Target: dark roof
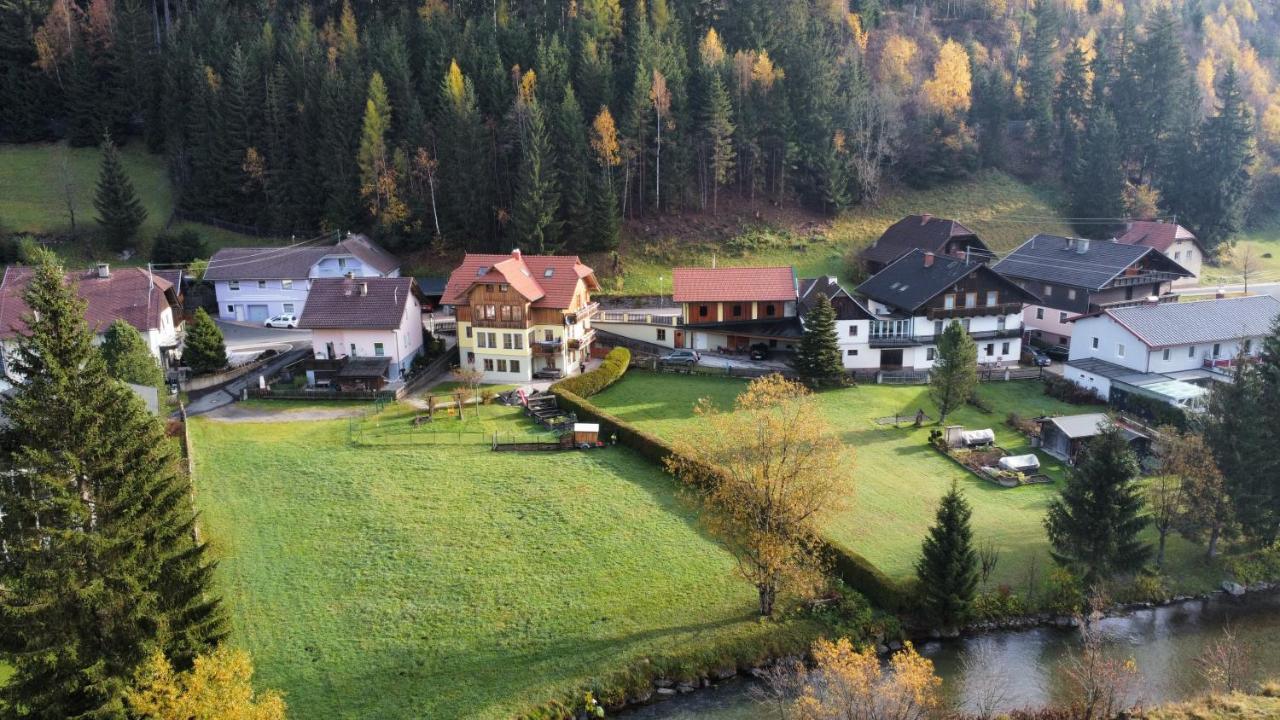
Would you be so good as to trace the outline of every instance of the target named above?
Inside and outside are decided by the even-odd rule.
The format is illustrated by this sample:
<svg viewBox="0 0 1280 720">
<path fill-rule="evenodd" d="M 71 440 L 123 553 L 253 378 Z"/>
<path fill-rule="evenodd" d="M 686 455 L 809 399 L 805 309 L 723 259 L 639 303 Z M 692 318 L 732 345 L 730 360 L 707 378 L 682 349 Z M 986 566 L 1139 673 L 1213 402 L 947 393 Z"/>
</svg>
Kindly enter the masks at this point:
<svg viewBox="0 0 1280 720">
<path fill-rule="evenodd" d="M 1280 301 L 1269 295 L 1151 304 L 1142 304 L 1105 310 L 1101 314 L 1110 317 L 1127 329 L 1148 347 L 1160 347 L 1208 343 L 1268 335 L 1280 313 Z"/>
<path fill-rule="evenodd" d="M 397 259 L 362 235 L 352 235 L 333 245 L 320 245 L 306 244 L 284 247 L 230 247 L 219 249 L 211 258 L 204 275 L 205 280 L 302 279 L 308 278 L 312 266 L 327 256 L 349 254 L 384 275 L 401 266 Z"/>
<path fill-rule="evenodd" d="M 399 327 L 413 288 L 413 278 L 322 278 L 314 280 L 298 324 L 300 328 L 316 329 L 327 328 L 372 329 L 391 329 Z M 367 294 L 361 294 L 361 286 L 367 287 Z"/>
<path fill-rule="evenodd" d="M 598 287 L 593 270 L 581 262 L 577 255 L 524 255 L 517 249 L 509 255 L 487 254 L 467 254 L 461 265 L 452 272 L 442 295 L 442 303 L 452 305 L 466 305 L 467 294 L 476 283 L 498 283 L 507 284 L 532 303 L 532 307 L 562 309 L 568 309 L 572 304 L 579 280 L 584 280 L 591 289 Z"/>
<path fill-rule="evenodd" d="M 438 277 L 415 277 L 420 293 L 427 296 L 436 296 L 443 295 L 447 286 L 448 278 Z"/>
<path fill-rule="evenodd" d="M 1189 240 L 1203 249 L 1195 235 L 1183 226 L 1173 223 L 1154 221 L 1132 221 L 1128 226 L 1125 233 L 1116 238 L 1117 242 L 1122 244 L 1141 245 L 1153 248 L 1161 252 L 1167 252 L 1176 241 Z"/>
<path fill-rule="evenodd" d="M 79 297 L 86 302 L 86 320 L 91 330 L 96 334 L 104 332 L 111 323 L 120 318 L 142 332 L 159 328 L 162 312 L 176 302 L 176 295 L 170 282 L 141 268 L 119 268 L 109 272 L 108 277 L 99 278 L 96 269 L 66 272 L 64 280 L 68 283 L 74 283 Z M 27 328 L 24 319 L 30 312 L 22 296 L 34 274 L 34 268 L 26 266 L 8 266 L 0 283 L 0 338 L 7 339 L 26 332 Z"/>
<path fill-rule="evenodd" d="M 1141 245 L 1127 245 L 1104 240 L 1086 240 L 1042 234 L 1037 234 L 992 267 L 1000 274 L 1011 277 L 1084 288 L 1090 290 L 1100 290 L 1128 268 L 1150 254 L 1153 258 L 1153 263 L 1164 266 L 1164 271 L 1183 276 L 1191 276 L 1189 272 L 1152 248 Z"/>
<path fill-rule="evenodd" d="M 374 243 L 366 235 L 350 235 L 331 249 L 326 255 L 352 254 L 364 264 L 373 268 L 383 275 L 390 273 L 400 267 L 400 261 L 393 255 Z"/>
<path fill-rule="evenodd" d="M 799 280 L 798 314 L 804 316 L 811 310 L 819 294 L 826 295 L 835 309 L 837 320 L 869 319 L 874 315 L 863 305 L 861 300 L 845 289 L 834 276 L 824 276 L 817 278 L 804 278 Z"/>
<path fill-rule="evenodd" d="M 711 329 L 718 332 L 754 337 L 777 338 L 803 338 L 803 326 L 799 317 L 785 317 L 773 320 L 750 320 L 710 323 L 702 324 L 690 323 L 688 327 Z"/>
<path fill-rule="evenodd" d="M 376 378 L 385 376 L 390 364 L 390 357 L 348 357 L 340 368 L 334 375 L 335 377 L 349 379 Z"/>
<path fill-rule="evenodd" d="M 1126 377 L 1146 374 L 1141 371 L 1126 367 L 1097 358 L 1082 358 L 1070 360 L 1065 364 L 1083 371 L 1113 380 Z"/>
<path fill-rule="evenodd" d="M 678 303 L 697 302 L 793 301 L 797 299 L 797 285 L 794 270 L 791 266 L 769 267 L 691 268 L 674 268 L 672 273 L 673 285 L 673 301 Z"/>
<path fill-rule="evenodd" d="M 882 263 L 892 262 L 913 248 L 942 253 L 948 240 L 956 237 L 971 236 L 975 244 L 986 250 L 986 245 L 978 238 L 974 232 L 955 220 L 934 217 L 928 214 L 908 215 L 892 225 L 869 247 L 862 251 L 861 257 L 866 260 Z"/>
<path fill-rule="evenodd" d="M 969 262 L 947 256 L 934 256 L 932 264 L 926 267 L 925 262 L 927 253 L 915 248 L 860 285 L 856 290 L 861 294 L 889 306 L 912 312 L 972 273 L 989 273 L 991 277 L 1028 301 L 1036 301 L 1035 296 L 996 274 L 984 264 L 979 262 Z"/>
<path fill-rule="evenodd" d="M 204 274 L 204 280 L 304 279 L 308 277 L 311 267 L 332 250 L 332 246 L 319 247 L 307 245 L 294 247 L 224 247 L 214 253 Z"/>
</svg>

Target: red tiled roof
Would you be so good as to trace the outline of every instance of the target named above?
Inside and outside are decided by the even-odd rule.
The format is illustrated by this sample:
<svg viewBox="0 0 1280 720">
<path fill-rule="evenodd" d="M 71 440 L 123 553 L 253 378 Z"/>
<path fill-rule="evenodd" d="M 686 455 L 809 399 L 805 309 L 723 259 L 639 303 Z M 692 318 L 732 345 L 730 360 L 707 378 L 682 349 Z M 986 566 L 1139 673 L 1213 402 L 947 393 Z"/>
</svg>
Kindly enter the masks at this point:
<svg viewBox="0 0 1280 720">
<path fill-rule="evenodd" d="M 797 285 L 793 267 L 704 268 L 674 268 L 673 273 L 673 302 L 770 301 L 793 301 L 797 299 Z"/>
<path fill-rule="evenodd" d="M 77 293 L 86 303 L 86 321 L 95 334 L 103 332 L 115 320 L 122 319 L 142 332 L 160 328 L 160 315 L 177 297 L 170 298 L 174 287 L 169 281 L 142 268 L 121 268 L 111 270 L 107 278 L 99 278 L 95 269 L 67 272 L 64 281 L 76 283 Z M 11 266 L 6 268 L 0 284 L 0 339 L 8 339 L 28 331 L 23 318 L 29 314 L 29 309 L 23 299 L 24 292 L 34 274 L 34 268 L 23 266 Z"/>
<path fill-rule="evenodd" d="M 1140 245 L 1153 248 L 1161 252 L 1166 252 L 1177 240 L 1190 240 L 1199 245 L 1198 239 L 1188 230 L 1179 224 L 1155 221 L 1135 221 L 1130 223 L 1127 231 L 1116 239 L 1118 243 L 1132 245 Z"/>
<path fill-rule="evenodd" d="M 590 288 L 598 288 L 592 269 L 582 263 L 577 256 L 523 255 L 516 251 L 509 255 L 489 254 L 467 254 L 460 266 L 453 271 L 442 295 L 442 303 L 450 305 L 467 305 L 467 294 L 476 283 L 504 283 L 509 285 L 532 303 L 533 307 L 564 309 L 570 308 L 579 279 L 586 280 Z"/>
<path fill-rule="evenodd" d="M 413 279 L 408 277 L 396 278 L 342 278 L 319 278 L 313 281 L 298 326 L 311 329 L 337 328 L 352 329 L 392 329 L 400 327 L 406 306 L 413 289 Z M 367 291 L 361 295 L 361 286 Z"/>
</svg>

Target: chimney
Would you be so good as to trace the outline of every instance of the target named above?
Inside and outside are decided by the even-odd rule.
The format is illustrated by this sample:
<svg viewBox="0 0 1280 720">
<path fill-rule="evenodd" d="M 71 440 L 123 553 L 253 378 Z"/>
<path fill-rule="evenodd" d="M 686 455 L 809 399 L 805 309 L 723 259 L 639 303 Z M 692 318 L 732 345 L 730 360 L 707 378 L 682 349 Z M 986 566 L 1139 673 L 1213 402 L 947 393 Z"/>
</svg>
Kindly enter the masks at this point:
<svg viewBox="0 0 1280 720">
<path fill-rule="evenodd" d="M 923 266 L 927 268 L 932 267 L 934 262 L 935 256 L 933 252 L 925 252 L 923 260 Z"/>
<path fill-rule="evenodd" d="M 1088 252 L 1090 244 L 1090 239 L 1081 238 L 1076 241 L 1076 252 L 1079 254 L 1084 254 Z"/>
<path fill-rule="evenodd" d="M 344 277 L 348 280 L 350 280 L 354 279 L 354 272 L 349 270 L 345 273 Z"/>
<path fill-rule="evenodd" d="M 106 279 L 110 277 L 109 263 L 97 263 L 96 268 L 96 276 L 102 279 Z"/>
<path fill-rule="evenodd" d="M 921 216 L 921 225 L 925 225 L 931 221 L 933 216 L 928 213 L 922 213 Z"/>
<path fill-rule="evenodd" d="M 522 255 L 521 251 L 517 248 L 513 249 L 511 254 L 514 259 L 520 260 Z"/>
<path fill-rule="evenodd" d="M 363 297 L 368 295 L 368 282 L 363 282 L 359 284 L 359 295 Z"/>
</svg>

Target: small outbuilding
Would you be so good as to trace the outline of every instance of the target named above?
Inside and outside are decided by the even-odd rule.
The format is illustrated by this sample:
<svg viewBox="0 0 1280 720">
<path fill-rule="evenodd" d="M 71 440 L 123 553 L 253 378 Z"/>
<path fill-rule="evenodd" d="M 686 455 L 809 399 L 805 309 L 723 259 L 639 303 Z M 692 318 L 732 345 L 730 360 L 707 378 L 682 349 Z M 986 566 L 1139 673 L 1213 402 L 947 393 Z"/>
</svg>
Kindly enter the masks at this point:
<svg viewBox="0 0 1280 720">
<path fill-rule="evenodd" d="M 599 432 L 600 426 L 596 423 L 575 423 L 573 427 L 574 445 L 581 448 L 593 447 L 599 444 Z"/>
<path fill-rule="evenodd" d="M 1087 413 L 1083 414 L 1040 418 L 1038 422 L 1040 426 L 1040 447 L 1049 454 L 1068 463 L 1074 463 L 1075 458 L 1088 440 L 1099 435 L 1112 420 L 1106 413 Z M 1130 446 L 1141 456 L 1149 450 L 1150 438 L 1126 425 L 1118 424 Z"/>
</svg>

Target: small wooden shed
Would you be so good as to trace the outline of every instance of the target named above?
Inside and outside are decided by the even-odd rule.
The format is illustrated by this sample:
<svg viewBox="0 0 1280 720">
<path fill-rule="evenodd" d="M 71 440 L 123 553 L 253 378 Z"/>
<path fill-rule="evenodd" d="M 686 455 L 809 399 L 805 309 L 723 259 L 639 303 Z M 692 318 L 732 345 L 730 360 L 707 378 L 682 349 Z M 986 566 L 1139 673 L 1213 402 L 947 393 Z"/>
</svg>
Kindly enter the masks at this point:
<svg viewBox="0 0 1280 720">
<path fill-rule="evenodd" d="M 596 423 L 575 423 L 573 429 L 574 445 L 581 448 L 594 447 L 599 444 L 599 434 L 600 426 Z"/>
</svg>

